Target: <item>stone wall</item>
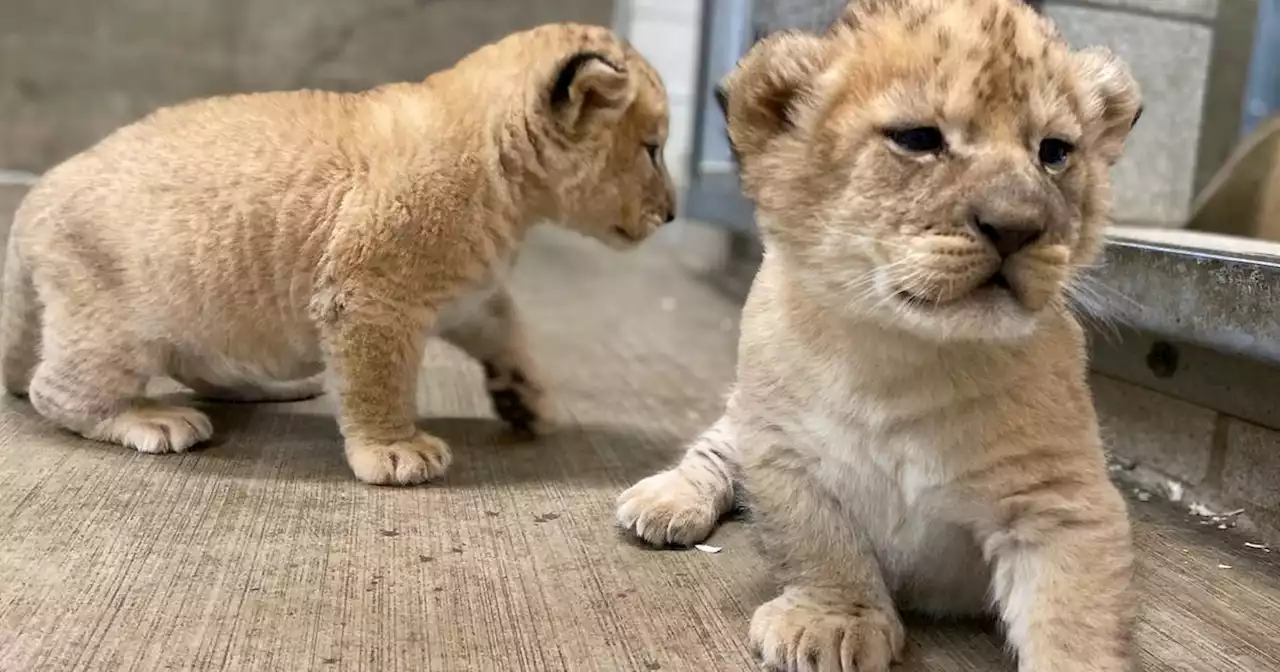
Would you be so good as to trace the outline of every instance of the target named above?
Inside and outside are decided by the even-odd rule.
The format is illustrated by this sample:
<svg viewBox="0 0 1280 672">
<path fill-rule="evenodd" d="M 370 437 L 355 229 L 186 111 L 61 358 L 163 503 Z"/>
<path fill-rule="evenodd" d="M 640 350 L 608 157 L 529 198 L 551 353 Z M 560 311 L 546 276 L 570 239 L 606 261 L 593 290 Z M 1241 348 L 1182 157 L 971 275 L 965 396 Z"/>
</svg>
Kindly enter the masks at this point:
<svg viewBox="0 0 1280 672">
<path fill-rule="evenodd" d="M 421 79 L 479 46 L 516 30 L 551 21 L 568 20 L 610 25 L 614 3 L 599 0 L 0 0 L 0 168 L 39 172 L 156 107 L 196 97 L 232 92 L 314 87 L 354 90 L 389 81 Z"/>
</svg>

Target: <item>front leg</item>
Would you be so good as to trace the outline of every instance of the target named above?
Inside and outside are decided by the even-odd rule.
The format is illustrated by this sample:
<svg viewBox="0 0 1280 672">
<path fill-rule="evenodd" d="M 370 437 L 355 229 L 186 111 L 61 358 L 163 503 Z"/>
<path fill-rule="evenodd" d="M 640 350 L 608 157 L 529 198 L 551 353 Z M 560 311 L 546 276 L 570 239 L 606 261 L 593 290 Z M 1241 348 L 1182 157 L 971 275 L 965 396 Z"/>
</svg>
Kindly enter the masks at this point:
<svg viewBox="0 0 1280 672">
<path fill-rule="evenodd" d="M 532 361 L 520 316 L 508 292 L 502 287 L 475 311 L 463 317 L 459 323 L 441 331 L 442 337 L 482 364 L 486 380 L 486 387 L 496 413 L 518 434 L 536 436 L 548 432 L 551 427 L 545 388 Z"/>
<path fill-rule="evenodd" d="M 1103 483 L 1091 491 L 1074 494 L 1076 505 L 1045 507 L 1024 503 L 1019 506 L 1024 512 L 1012 525 L 986 537 L 984 546 L 994 562 L 994 590 L 1011 643 L 1018 652 L 1020 672 L 1121 672 L 1127 669 L 1129 636 L 1133 613 L 1130 588 L 1133 559 L 1130 530 L 1123 500 L 1110 483 Z M 1047 501 L 1051 493 L 1041 493 Z"/>
<path fill-rule="evenodd" d="M 431 318 L 423 316 L 416 319 L 406 315 L 350 312 L 321 325 L 331 389 L 339 402 L 338 421 L 344 438 L 347 460 L 357 478 L 366 483 L 400 485 L 420 484 L 443 475 L 451 460 L 451 454 L 446 442 L 417 428 L 415 394 L 423 349 L 423 333 Z"/>
<path fill-rule="evenodd" d="M 639 481 L 621 494 L 616 501 L 616 519 L 620 526 L 653 546 L 691 546 L 703 541 L 712 533 L 720 520 L 733 507 L 735 496 L 735 479 L 740 459 L 731 416 L 727 413 L 691 443 L 677 465 Z"/>
<path fill-rule="evenodd" d="M 772 447 L 748 459 L 745 472 L 750 508 L 765 556 L 773 566 L 783 586 L 781 595 L 759 607 L 752 618 L 749 635 L 751 644 L 768 668 L 788 672 L 811 671 L 885 672 L 893 661 L 900 659 L 904 646 L 904 631 L 874 554 L 860 533 L 857 521 L 848 515 L 838 499 L 812 477 L 805 459 L 788 448 Z"/>
</svg>

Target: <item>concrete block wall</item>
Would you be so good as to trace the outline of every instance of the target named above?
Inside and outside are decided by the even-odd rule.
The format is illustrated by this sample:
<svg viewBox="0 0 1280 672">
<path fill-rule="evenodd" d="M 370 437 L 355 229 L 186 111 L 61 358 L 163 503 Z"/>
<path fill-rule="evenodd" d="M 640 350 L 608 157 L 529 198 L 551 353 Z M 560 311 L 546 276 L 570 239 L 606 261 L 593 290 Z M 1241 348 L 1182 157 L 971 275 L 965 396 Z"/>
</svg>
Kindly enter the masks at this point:
<svg viewBox="0 0 1280 672">
<path fill-rule="evenodd" d="M 1273 392 L 1280 384 L 1280 367 L 1191 345 L 1172 343 L 1126 328 L 1095 332 L 1090 349 L 1093 372 L 1090 382 L 1107 449 L 1130 466 L 1128 471 L 1154 490 L 1168 492 L 1169 479 L 1179 484 L 1183 505 L 1198 501 L 1217 511 L 1245 510 L 1243 518 L 1272 543 L 1280 543 L 1280 413 Z"/>
<path fill-rule="evenodd" d="M 354 90 L 390 81 L 421 79 L 483 44 L 514 31 L 546 22 L 568 20 L 610 25 L 614 4 L 605 0 L 69 0 L 0 0 L 0 168 L 39 172 L 157 107 L 195 97 L 232 92 L 311 87 Z"/>
<path fill-rule="evenodd" d="M 688 182 L 696 118 L 695 110 L 699 81 L 699 64 L 702 34 L 701 16 L 703 3 L 696 0 L 618 0 L 615 4 L 615 26 L 654 66 L 662 78 L 669 97 L 671 115 L 668 141 L 663 151 L 675 182 L 682 187 Z"/>
<path fill-rule="evenodd" d="M 1120 222 L 1160 226 L 1182 226 L 1186 221 L 1195 192 L 1197 162 L 1214 38 L 1214 22 L 1220 0 L 1047 0 L 1044 11 L 1054 20 L 1063 36 L 1075 46 L 1106 45 L 1127 61 L 1144 90 L 1145 108 L 1143 119 L 1135 129 L 1125 155 L 1114 169 L 1115 200 L 1113 217 Z"/>
<path fill-rule="evenodd" d="M 1185 487 L 1176 489 L 1182 504 L 1202 503 L 1208 509 L 1221 512 L 1243 510 L 1241 518 L 1271 543 L 1280 543 L 1280 428 L 1263 426 L 1135 384 L 1095 373 L 1090 380 L 1105 442 L 1110 452 L 1146 474 L 1134 481 L 1158 490 L 1169 485 L 1151 481 L 1151 474 L 1168 477 Z"/>
</svg>

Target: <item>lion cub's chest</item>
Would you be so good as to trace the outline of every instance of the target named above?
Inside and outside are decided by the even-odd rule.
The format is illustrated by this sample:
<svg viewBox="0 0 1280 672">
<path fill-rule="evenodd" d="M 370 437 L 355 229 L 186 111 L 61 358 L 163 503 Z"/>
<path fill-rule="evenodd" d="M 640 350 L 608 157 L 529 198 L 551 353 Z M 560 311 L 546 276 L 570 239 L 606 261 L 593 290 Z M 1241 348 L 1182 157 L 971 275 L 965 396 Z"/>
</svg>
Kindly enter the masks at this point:
<svg viewBox="0 0 1280 672">
<path fill-rule="evenodd" d="M 974 428 L 951 417 L 919 418 L 912 422 L 849 422 L 849 416 L 810 413 L 804 425 L 805 440 L 817 458 L 814 475 L 825 491 L 834 494 L 874 548 L 889 586 L 899 598 L 927 611 L 945 611 L 944 606 L 930 603 L 930 596 L 945 595 L 952 601 L 964 602 L 966 608 L 981 609 L 986 584 L 985 565 L 972 532 L 951 515 L 949 486 L 961 467 L 946 457 L 960 451 Z M 863 400 L 863 407 L 875 405 L 871 400 Z"/>
</svg>

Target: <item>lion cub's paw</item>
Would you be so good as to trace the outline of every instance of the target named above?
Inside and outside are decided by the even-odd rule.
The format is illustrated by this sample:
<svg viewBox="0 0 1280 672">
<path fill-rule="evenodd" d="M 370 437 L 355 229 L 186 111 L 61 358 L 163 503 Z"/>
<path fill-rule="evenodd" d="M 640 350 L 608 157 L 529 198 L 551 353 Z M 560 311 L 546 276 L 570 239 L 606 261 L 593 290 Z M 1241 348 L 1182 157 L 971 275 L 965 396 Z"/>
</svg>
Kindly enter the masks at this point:
<svg viewBox="0 0 1280 672">
<path fill-rule="evenodd" d="M 714 493 L 706 493 L 687 478 L 678 467 L 643 479 L 621 494 L 617 501 L 616 517 L 620 526 L 631 531 L 638 537 L 655 546 L 691 546 L 704 540 L 713 532 L 722 512 L 717 508 Z"/>
<path fill-rule="evenodd" d="M 524 437 L 535 437 L 547 434 L 555 427 L 549 416 L 547 400 L 543 387 L 519 369 L 499 367 L 486 362 L 485 366 L 486 385 L 495 413 L 518 435 Z"/>
<path fill-rule="evenodd" d="M 812 670 L 850 672 L 886 672 L 892 663 L 900 660 L 905 640 L 903 628 L 897 614 L 872 607 L 829 604 L 811 598 L 803 591 L 788 587 L 782 595 L 758 608 L 751 621 L 749 632 L 750 644 L 767 669 L 783 672 L 795 672 Z"/>
<path fill-rule="evenodd" d="M 423 483 L 439 477 L 445 472 L 451 462 L 451 451 L 445 442 L 420 430 L 416 435 L 409 439 L 387 443 L 356 439 L 348 439 L 346 443 L 346 453 L 349 465 L 357 478 L 366 483 L 384 485 L 411 485 Z"/>
<path fill-rule="evenodd" d="M 144 453 L 156 454 L 184 452 L 193 446 L 210 438 L 213 432 L 212 422 L 205 414 L 195 409 L 181 406 L 142 406 L 133 408 L 102 422 L 93 430 L 85 435 L 89 438 L 117 443 Z"/>
</svg>

